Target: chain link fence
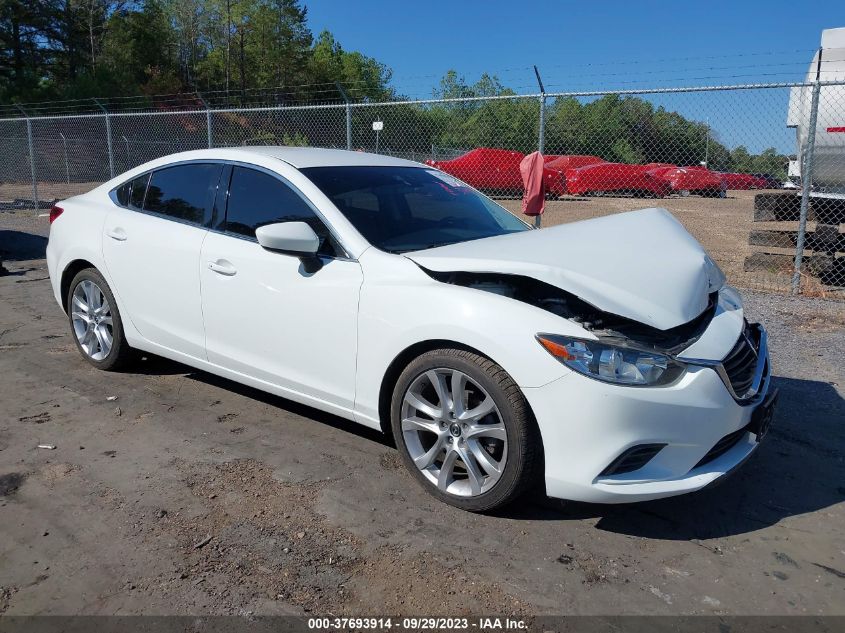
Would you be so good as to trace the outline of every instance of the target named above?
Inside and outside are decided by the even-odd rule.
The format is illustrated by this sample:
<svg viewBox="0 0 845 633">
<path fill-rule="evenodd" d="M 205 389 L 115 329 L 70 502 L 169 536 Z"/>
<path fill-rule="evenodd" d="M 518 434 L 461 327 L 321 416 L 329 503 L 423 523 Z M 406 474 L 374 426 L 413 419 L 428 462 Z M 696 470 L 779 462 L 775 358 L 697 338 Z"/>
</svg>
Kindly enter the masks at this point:
<svg viewBox="0 0 845 633">
<path fill-rule="evenodd" d="M 57 200 L 81 193 L 133 167 L 163 155 L 192 149 L 272 144 L 341 148 L 387 154 L 433 165 L 496 197 L 511 211 L 519 214 L 522 185 L 518 164 L 525 154 L 539 150 L 544 155 L 547 204 L 541 225 L 547 226 L 650 206 L 666 207 L 700 240 L 736 286 L 845 300 L 845 81 L 795 84 L 764 84 L 676 89 L 542 94 L 369 103 L 345 102 L 320 105 L 211 109 L 191 104 L 182 109 L 127 112 L 98 111 L 64 116 L 24 116 L 0 119 L 0 210 L 46 210 Z"/>
</svg>

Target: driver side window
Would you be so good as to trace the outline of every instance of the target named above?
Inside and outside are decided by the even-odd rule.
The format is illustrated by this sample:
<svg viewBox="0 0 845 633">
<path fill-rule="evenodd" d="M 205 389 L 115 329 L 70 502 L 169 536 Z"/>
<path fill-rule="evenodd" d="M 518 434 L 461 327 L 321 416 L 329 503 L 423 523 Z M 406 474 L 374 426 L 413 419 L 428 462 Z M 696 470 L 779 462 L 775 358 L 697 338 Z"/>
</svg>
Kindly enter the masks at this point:
<svg viewBox="0 0 845 633">
<path fill-rule="evenodd" d="M 320 239 L 319 255 L 337 257 L 341 252 L 326 226 L 309 205 L 292 187 L 279 179 L 261 171 L 244 167 L 236 166 L 232 170 L 225 221 L 221 228 L 227 233 L 255 239 L 255 230 L 262 225 L 282 222 L 301 221 L 310 225 Z"/>
</svg>

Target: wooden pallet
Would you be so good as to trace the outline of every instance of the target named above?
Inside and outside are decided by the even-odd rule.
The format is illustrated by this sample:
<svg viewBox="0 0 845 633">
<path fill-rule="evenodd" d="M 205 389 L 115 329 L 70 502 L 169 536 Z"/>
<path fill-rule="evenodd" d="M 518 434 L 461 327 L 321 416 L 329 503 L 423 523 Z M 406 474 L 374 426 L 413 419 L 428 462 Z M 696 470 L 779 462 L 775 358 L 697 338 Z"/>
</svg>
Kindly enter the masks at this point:
<svg viewBox="0 0 845 633">
<path fill-rule="evenodd" d="M 818 278 L 823 285 L 845 286 L 845 252 L 845 234 L 840 232 L 840 224 L 845 223 L 845 201 L 811 199 L 806 219 L 816 223 L 815 229 L 806 231 L 802 266 L 803 272 Z M 794 266 L 795 248 L 797 244 L 797 231 L 792 228 L 781 227 L 772 229 L 755 229 L 749 232 L 749 244 L 760 248 L 745 259 L 744 268 L 745 272 L 762 272 L 787 275 L 792 273 Z M 800 194 L 793 192 L 756 194 L 754 206 L 754 222 L 796 222 L 800 216 Z"/>
</svg>

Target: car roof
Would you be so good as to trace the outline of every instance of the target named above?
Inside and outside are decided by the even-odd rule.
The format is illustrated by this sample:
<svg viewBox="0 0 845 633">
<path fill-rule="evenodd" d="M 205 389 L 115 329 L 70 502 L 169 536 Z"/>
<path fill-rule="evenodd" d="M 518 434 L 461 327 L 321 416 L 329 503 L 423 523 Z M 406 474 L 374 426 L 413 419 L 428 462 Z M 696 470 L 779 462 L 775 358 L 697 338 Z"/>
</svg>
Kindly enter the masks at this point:
<svg viewBox="0 0 845 633">
<path fill-rule="evenodd" d="M 421 163 L 394 157 L 363 152 L 333 149 L 302 147 L 270 146 L 241 146 L 191 150 L 163 156 L 137 166 L 103 183 L 91 192 L 108 191 L 145 172 L 188 161 L 231 161 L 258 164 L 272 169 L 272 160 L 279 160 L 297 169 L 316 167 L 336 167 L 347 166 L 431 168 Z"/>
<path fill-rule="evenodd" d="M 304 147 L 270 146 L 245 146 L 239 147 L 204 150 L 192 154 L 207 153 L 207 158 L 232 158 L 232 154 L 242 154 L 245 161 L 248 155 L 277 158 L 299 169 L 302 168 L 332 166 L 387 166 L 426 167 L 420 163 L 395 157 L 358 151 Z"/>
</svg>

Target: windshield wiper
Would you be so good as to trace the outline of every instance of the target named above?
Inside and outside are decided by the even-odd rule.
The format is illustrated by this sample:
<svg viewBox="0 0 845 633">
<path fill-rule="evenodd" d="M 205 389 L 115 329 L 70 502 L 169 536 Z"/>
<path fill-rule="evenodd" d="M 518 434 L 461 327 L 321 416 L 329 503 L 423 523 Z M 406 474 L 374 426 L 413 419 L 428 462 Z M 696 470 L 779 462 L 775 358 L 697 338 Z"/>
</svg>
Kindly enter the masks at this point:
<svg viewBox="0 0 845 633">
<path fill-rule="evenodd" d="M 410 250 L 426 250 L 450 245 L 454 244 L 459 243 L 466 240 L 454 240 L 452 241 L 442 242 L 425 245 L 418 248 L 412 249 Z"/>
</svg>

